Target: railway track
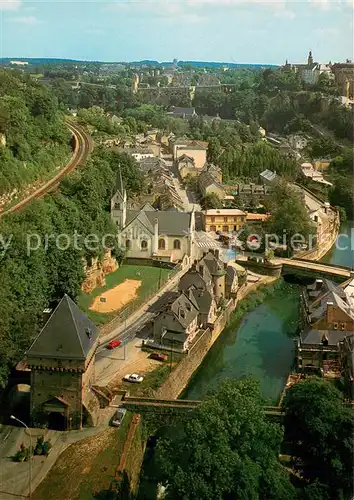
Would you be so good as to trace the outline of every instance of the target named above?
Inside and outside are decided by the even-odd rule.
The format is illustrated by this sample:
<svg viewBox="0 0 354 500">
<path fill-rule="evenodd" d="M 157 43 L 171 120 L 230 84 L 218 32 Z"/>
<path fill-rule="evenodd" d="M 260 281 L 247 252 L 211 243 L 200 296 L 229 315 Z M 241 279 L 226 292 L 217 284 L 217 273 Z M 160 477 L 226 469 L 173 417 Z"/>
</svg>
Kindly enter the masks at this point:
<svg viewBox="0 0 354 500">
<path fill-rule="evenodd" d="M 31 202 L 32 200 L 40 198 L 55 189 L 63 178 L 86 160 L 93 147 L 92 141 L 89 135 L 79 126 L 67 120 L 67 126 L 72 133 L 74 138 L 74 152 L 66 166 L 54 177 L 49 181 L 36 190 L 24 199 L 19 202 L 15 205 L 8 209 L 0 212 L 0 218 L 7 214 L 19 211 Z"/>
</svg>

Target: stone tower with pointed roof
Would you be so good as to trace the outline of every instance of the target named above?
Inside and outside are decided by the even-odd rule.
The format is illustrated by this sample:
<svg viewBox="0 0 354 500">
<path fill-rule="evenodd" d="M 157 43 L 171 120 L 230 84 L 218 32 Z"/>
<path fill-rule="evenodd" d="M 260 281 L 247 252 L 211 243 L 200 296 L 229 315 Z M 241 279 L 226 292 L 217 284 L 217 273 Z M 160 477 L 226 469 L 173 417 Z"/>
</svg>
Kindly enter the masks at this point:
<svg viewBox="0 0 354 500">
<path fill-rule="evenodd" d="M 60 302 L 27 352 L 27 365 L 31 371 L 31 415 L 33 423 L 44 424 L 60 429 L 68 429 L 81 428 L 84 423 L 88 425 L 95 425 L 95 415 L 99 405 L 97 400 L 92 391 L 91 387 L 94 382 L 94 358 L 98 342 L 99 333 L 96 327 L 80 310 L 72 299 L 65 295 Z"/>
</svg>

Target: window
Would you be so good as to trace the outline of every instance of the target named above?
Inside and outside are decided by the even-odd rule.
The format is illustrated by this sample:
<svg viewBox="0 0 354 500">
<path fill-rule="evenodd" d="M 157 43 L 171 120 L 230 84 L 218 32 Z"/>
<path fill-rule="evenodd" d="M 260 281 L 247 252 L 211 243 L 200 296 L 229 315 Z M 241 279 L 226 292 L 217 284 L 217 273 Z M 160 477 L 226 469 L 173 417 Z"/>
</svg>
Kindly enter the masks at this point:
<svg viewBox="0 0 354 500">
<path fill-rule="evenodd" d="M 339 329 L 338 328 L 338 323 L 336 322 L 334 322 L 334 326 L 333 324 L 335 330 Z"/>
<path fill-rule="evenodd" d="M 342 322 L 341 325 L 341 329 L 342 331 L 345 330 L 345 323 Z"/>
<path fill-rule="evenodd" d="M 180 250 L 181 247 L 180 240 L 176 239 L 175 241 L 174 239 L 174 245 L 173 243 L 174 249 L 179 250 Z"/>
<path fill-rule="evenodd" d="M 215 232 L 216 232 L 216 226 L 215 225 L 211 225 L 210 227 L 210 231 Z"/>
<path fill-rule="evenodd" d="M 161 250 L 165 250 L 165 241 L 162 237 L 160 240 L 159 238 L 158 245 L 158 249 Z"/>
<path fill-rule="evenodd" d="M 225 223 L 226 222 L 228 221 L 228 218 L 226 217 L 223 218 Z"/>
<path fill-rule="evenodd" d="M 126 240 L 126 250 L 130 250 L 131 248 L 131 240 L 127 239 L 129 240 Z"/>
<path fill-rule="evenodd" d="M 141 249 L 142 251 L 146 251 L 148 247 L 148 244 L 146 240 L 142 240 L 141 243 Z"/>
<path fill-rule="evenodd" d="M 226 224 L 225 226 L 224 224 L 223 229 L 224 232 L 228 232 L 229 230 L 228 226 Z"/>
<path fill-rule="evenodd" d="M 213 215 L 211 218 L 211 222 L 215 222 L 215 218 Z"/>
<path fill-rule="evenodd" d="M 237 222 L 237 217 L 234 217 L 233 220 L 235 222 Z"/>
</svg>

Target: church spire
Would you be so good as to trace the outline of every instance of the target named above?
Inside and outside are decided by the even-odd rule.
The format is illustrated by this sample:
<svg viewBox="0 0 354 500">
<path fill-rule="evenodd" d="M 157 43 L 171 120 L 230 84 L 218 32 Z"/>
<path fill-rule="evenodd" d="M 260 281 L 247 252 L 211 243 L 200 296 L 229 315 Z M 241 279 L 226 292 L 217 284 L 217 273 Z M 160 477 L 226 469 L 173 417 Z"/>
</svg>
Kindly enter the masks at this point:
<svg viewBox="0 0 354 500">
<path fill-rule="evenodd" d="M 310 49 L 308 57 L 308 65 L 309 67 L 313 65 L 313 59 L 312 52 Z"/>
</svg>

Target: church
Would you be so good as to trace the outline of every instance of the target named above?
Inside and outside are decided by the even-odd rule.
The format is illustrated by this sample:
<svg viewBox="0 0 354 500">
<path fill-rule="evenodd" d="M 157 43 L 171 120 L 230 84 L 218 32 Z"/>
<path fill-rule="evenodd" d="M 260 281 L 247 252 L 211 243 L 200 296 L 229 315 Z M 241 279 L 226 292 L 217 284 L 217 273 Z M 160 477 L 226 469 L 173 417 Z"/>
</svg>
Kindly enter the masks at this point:
<svg viewBox="0 0 354 500">
<path fill-rule="evenodd" d="M 118 240 L 121 246 L 125 251 L 126 259 L 139 259 L 172 263 L 175 264 L 179 262 L 189 263 L 194 261 L 196 251 L 195 236 L 195 215 L 194 211 L 187 213 L 173 210 L 163 211 L 156 210 L 149 202 L 139 208 L 135 207 L 128 209 L 127 193 L 122 180 L 120 171 L 117 176 L 116 191 L 111 200 L 111 216 L 118 229 Z"/>
</svg>

